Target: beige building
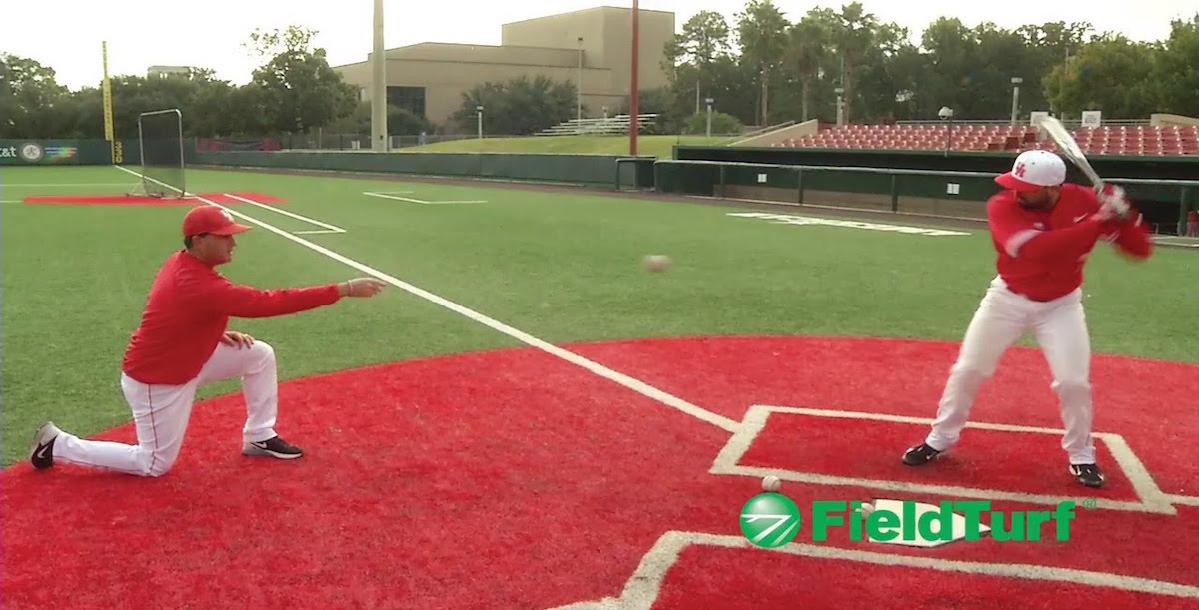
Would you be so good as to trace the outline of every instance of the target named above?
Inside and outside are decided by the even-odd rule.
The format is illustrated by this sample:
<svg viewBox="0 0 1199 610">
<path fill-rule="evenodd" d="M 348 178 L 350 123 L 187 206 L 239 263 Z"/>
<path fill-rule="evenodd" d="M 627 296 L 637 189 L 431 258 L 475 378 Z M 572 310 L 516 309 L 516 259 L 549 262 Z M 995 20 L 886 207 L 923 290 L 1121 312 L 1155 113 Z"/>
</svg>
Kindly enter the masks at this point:
<svg viewBox="0 0 1199 610">
<path fill-rule="evenodd" d="M 542 75 L 557 81 L 582 82 L 584 116 L 596 117 L 626 105 L 630 86 L 632 26 L 630 8 L 601 7 L 504 24 L 501 46 L 426 42 L 385 51 L 388 102 L 415 112 L 440 125 L 462 106 L 463 93 L 479 84 Z M 641 9 L 639 20 L 639 90 L 663 87 L 668 81 L 661 67 L 664 46 L 674 34 L 674 13 Z M 334 67 L 348 83 L 360 88 L 362 100 L 370 100 L 372 72 L 369 55 L 367 61 Z"/>
</svg>

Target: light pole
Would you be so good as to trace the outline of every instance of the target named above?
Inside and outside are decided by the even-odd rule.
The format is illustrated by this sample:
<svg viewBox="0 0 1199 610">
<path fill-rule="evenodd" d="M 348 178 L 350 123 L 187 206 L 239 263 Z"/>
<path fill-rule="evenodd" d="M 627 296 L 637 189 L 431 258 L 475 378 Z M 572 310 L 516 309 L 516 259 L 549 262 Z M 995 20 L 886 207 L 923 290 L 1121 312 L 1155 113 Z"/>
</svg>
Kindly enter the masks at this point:
<svg viewBox="0 0 1199 610">
<path fill-rule="evenodd" d="M 384 46 L 384 0 L 374 0 L 373 29 L 373 52 L 370 57 L 372 71 L 371 92 L 371 116 L 372 150 L 379 151 L 388 151 L 390 142 L 388 137 L 387 116 L 387 91 L 386 58 Z"/>
<path fill-rule="evenodd" d="M 938 116 L 943 120 L 948 122 L 948 127 L 945 148 L 945 156 L 948 156 L 951 143 L 953 124 L 952 120 L 954 113 L 953 109 L 946 106 L 944 106 L 938 111 Z"/>
<path fill-rule="evenodd" d="M 583 53 L 583 37 L 578 37 L 578 75 L 577 94 L 576 109 L 577 119 L 580 123 L 581 127 L 582 83 Z"/>
<path fill-rule="evenodd" d="M 483 136 L 483 117 L 484 105 L 476 105 L 477 115 L 477 121 L 478 139 L 482 140 Z"/>
<path fill-rule="evenodd" d="M 845 90 L 841 87 L 834 88 L 836 95 L 836 122 L 838 126 L 842 125 L 844 120 L 843 111 L 843 100 L 842 96 Z"/>
<path fill-rule="evenodd" d="M 707 107 L 707 115 L 706 132 L 706 136 L 710 138 L 711 136 L 712 114 L 712 110 L 714 99 L 709 97 L 705 99 Z"/>
<path fill-rule="evenodd" d="M 1011 121 L 1011 125 L 1015 126 L 1017 122 L 1018 110 L 1019 86 L 1022 82 L 1022 77 L 1011 77 L 1011 83 L 1013 86 L 1012 98 Z"/>
</svg>

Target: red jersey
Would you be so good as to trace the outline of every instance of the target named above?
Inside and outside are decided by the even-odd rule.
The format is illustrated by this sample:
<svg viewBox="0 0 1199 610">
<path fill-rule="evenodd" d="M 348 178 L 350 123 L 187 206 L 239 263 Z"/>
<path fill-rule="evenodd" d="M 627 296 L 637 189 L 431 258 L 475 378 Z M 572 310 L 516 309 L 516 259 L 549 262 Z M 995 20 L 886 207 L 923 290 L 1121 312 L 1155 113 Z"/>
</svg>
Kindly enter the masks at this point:
<svg viewBox="0 0 1199 610">
<path fill-rule="evenodd" d="M 213 266 L 184 251 L 179 251 L 167 259 L 154 280 L 139 326 L 132 336 L 126 350 L 122 368 L 127 375 L 145 384 L 181 385 L 195 378 L 216 348 L 227 327 L 228 317 L 266 317 L 292 313 L 334 303 L 341 297 L 335 284 L 316 287 L 278 290 L 262 290 L 234 284 L 217 272 Z"/>
<path fill-rule="evenodd" d="M 1093 189 L 1068 183 L 1062 185 L 1059 199 L 1051 209 L 1033 210 L 1021 207 L 1014 191 L 1004 191 L 992 197 L 987 203 L 987 213 L 994 246 L 998 254 L 997 267 L 999 274 L 1012 291 L 1035 301 L 1048 301 L 1067 295 L 1081 285 L 1083 266 L 1097 239 L 1101 237 L 1114 242 L 1123 252 L 1138 258 L 1150 256 L 1151 246 L 1148 234 L 1139 214 L 1125 222 L 1095 220 L 1094 214 L 1101 208 Z"/>
</svg>

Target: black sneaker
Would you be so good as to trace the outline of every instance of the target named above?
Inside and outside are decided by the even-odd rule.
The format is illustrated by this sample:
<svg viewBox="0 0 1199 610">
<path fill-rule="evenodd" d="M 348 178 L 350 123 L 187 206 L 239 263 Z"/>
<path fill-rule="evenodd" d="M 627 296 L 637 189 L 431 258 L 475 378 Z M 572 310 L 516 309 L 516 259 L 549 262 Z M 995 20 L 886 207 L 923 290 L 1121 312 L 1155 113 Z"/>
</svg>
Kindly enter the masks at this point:
<svg viewBox="0 0 1199 610">
<path fill-rule="evenodd" d="M 926 443 L 921 443 L 910 448 L 903 454 L 902 459 L 903 463 L 910 466 L 915 466 L 924 465 L 938 456 L 940 451 L 934 449 Z"/>
<path fill-rule="evenodd" d="M 62 432 L 51 422 L 47 422 L 36 430 L 34 439 L 30 449 L 29 458 L 34 468 L 39 469 L 50 468 L 53 464 L 53 446 L 58 436 Z"/>
<path fill-rule="evenodd" d="M 1096 464 L 1072 464 L 1069 469 L 1070 473 L 1082 484 L 1089 487 L 1101 487 L 1106 479 Z"/>
<path fill-rule="evenodd" d="M 301 449 L 284 441 L 281 437 L 276 436 L 264 441 L 245 443 L 243 447 L 243 454 L 250 456 L 270 456 L 281 459 L 293 459 L 301 457 L 303 453 Z"/>
</svg>

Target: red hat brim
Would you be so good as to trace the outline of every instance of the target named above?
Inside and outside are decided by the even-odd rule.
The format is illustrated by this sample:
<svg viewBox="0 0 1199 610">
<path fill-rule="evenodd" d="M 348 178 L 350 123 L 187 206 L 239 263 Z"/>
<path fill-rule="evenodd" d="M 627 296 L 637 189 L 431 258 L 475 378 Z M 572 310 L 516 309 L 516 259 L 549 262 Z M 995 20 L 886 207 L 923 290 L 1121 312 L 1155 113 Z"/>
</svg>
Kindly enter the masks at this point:
<svg viewBox="0 0 1199 610">
<path fill-rule="evenodd" d="M 210 234 L 226 236 L 242 233 L 251 229 L 252 227 L 236 223 L 233 223 L 221 228 L 209 231 Z"/>
<path fill-rule="evenodd" d="M 1031 192 L 1039 190 L 1045 187 L 1024 181 L 1014 176 L 1010 171 L 995 178 L 995 182 L 1007 189 L 1019 192 Z"/>
</svg>

